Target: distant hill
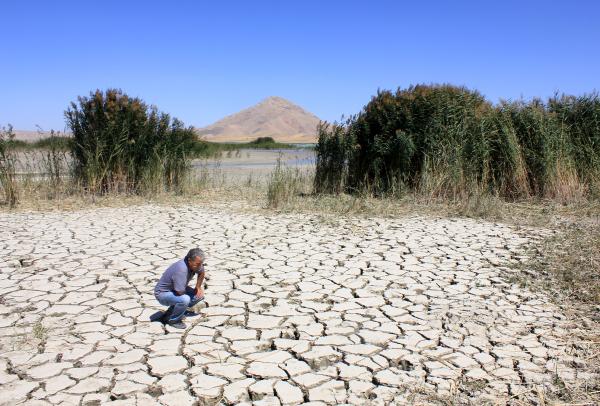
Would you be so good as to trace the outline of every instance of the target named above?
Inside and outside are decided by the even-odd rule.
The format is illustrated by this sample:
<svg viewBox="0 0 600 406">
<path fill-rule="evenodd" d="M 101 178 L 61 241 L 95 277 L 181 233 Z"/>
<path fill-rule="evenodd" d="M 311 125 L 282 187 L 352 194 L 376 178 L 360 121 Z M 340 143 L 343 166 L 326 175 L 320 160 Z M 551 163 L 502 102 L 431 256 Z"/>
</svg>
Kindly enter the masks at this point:
<svg viewBox="0 0 600 406">
<path fill-rule="evenodd" d="M 260 137 L 273 137 L 277 142 L 300 143 L 313 143 L 317 141 L 316 129 L 319 122 L 319 118 L 295 104 L 280 97 L 269 97 L 255 105 L 228 116 L 204 128 L 196 129 L 197 134 L 205 140 L 215 142 L 241 142 L 250 141 Z"/>
</svg>

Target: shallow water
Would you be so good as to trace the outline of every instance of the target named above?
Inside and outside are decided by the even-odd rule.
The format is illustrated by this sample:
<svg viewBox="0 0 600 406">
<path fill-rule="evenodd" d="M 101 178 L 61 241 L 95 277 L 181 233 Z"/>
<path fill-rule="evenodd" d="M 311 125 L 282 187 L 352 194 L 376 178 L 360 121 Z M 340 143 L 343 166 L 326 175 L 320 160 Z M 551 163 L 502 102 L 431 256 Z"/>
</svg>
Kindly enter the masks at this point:
<svg viewBox="0 0 600 406">
<path fill-rule="evenodd" d="M 314 166 L 315 162 L 315 151 L 310 149 L 282 150 L 266 150 L 242 149 L 237 156 L 233 153 L 229 157 L 226 155 L 220 158 L 215 158 L 204 160 L 195 160 L 192 164 L 194 168 L 207 169 L 238 170 L 248 169 L 271 170 L 275 168 L 278 158 L 285 166 L 292 167 Z"/>
</svg>

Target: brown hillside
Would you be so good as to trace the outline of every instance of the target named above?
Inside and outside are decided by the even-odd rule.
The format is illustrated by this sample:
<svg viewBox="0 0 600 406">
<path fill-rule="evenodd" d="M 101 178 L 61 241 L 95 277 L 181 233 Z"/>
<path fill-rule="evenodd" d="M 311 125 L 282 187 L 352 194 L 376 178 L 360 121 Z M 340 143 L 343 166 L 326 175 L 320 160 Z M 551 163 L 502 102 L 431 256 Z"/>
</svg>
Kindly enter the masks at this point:
<svg viewBox="0 0 600 406">
<path fill-rule="evenodd" d="M 312 143 L 317 141 L 316 129 L 319 122 L 319 118 L 287 100 L 280 97 L 270 97 L 255 105 L 228 116 L 206 127 L 196 130 L 199 136 L 207 141 L 218 142 L 239 142 L 250 141 L 260 137 L 271 137 L 280 142 Z"/>
</svg>

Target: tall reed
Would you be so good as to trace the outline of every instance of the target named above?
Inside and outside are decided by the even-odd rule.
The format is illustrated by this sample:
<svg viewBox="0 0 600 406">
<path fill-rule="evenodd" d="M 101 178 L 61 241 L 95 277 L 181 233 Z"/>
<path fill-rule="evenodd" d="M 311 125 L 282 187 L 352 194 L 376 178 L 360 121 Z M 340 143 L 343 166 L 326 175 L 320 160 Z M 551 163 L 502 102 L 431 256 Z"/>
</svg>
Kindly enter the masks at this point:
<svg viewBox="0 0 600 406">
<path fill-rule="evenodd" d="M 270 208 L 278 208 L 284 204 L 289 203 L 294 197 L 303 192 L 305 181 L 306 180 L 304 174 L 297 168 L 288 168 L 281 160 L 281 156 L 277 159 L 277 163 L 275 168 L 270 175 L 267 184 L 267 206 Z"/>
<path fill-rule="evenodd" d="M 554 114 L 561 126 L 569 135 L 573 165 L 578 177 L 588 186 L 590 195 L 600 198 L 600 98 L 597 92 L 577 96 L 564 95 L 551 97 L 548 104 L 549 111 Z"/>
<path fill-rule="evenodd" d="M 525 198 L 534 196 L 569 201 L 598 195 L 600 174 L 600 103 L 597 93 L 576 98 L 571 96 L 554 97 L 545 103 L 538 99 L 530 101 L 502 102 L 495 107 L 476 91 L 449 85 L 419 85 L 395 91 L 379 91 L 361 111 L 342 125 L 322 123 L 319 128 L 314 190 L 320 193 L 368 193 L 374 195 L 400 195 L 407 189 L 430 196 L 457 200 L 473 195 L 489 194 L 507 199 Z"/>
<path fill-rule="evenodd" d="M 348 143 L 349 137 L 345 136 L 345 129 L 343 125 L 335 124 L 331 125 L 321 122 L 318 126 L 317 130 L 318 136 L 318 143 L 316 149 L 316 173 L 314 179 L 314 190 L 318 193 L 329 192 L 338 194 L 343 191 L 345 180 L 347 176 L 347 164 L 349 148 Z"/>
<path fill-rule="evenodd" d="M 105 92 L 98 90 L 87 97 L 78 97 L 78 104 L 73 103 L 65 113 L 67 124 L 73 135 L 73 139 L 71 151 L 75 162 L 74 175 L 91 193 L 123 192 L 132 193 L 155 192 L 165 189 L 177 189 L 190 169 L 190 156 L 195 140 L 195 136 L 191 128 L 185 128 L 179 120 L 171 120 L 169 115 L 158 111 L 154 106 L 148 107 L 140 98 L 131 98 L 119 90 L 109 89 Z"/>
<path fill-rule="evenodd" d="M 19 198 L 19 190 L 16 175 L 16 164 L 17 160 L 15 148 L 15 135 L 10 124 L 7 128 L 2 127 L 0 130 L 0 185 L 4 194 L 5 204 L 12 208 L 17 205 Z"/>
</svg>

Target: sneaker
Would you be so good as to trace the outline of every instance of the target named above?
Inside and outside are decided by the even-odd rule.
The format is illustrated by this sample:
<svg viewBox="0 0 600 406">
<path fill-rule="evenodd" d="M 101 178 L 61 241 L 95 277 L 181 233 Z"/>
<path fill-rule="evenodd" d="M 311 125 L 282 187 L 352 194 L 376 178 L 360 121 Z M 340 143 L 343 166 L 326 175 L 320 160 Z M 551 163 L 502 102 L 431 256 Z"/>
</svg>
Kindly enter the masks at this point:
<svg viewBox="0 0 600 406">
<path fill-rule="evenodd" d="M 162 322 L 163 320 L 162 321 L 164 313 L 165 312 L 159 311 L 150 316 L 149 319 L 152 322 L 158 322 L 156 321 Z"/>
<path fill-rule="evenodd" d="M 165 324 L 168 322 L 171 315 L 173 311 L 174 307 L 172 306 L 170 306 L 162 315 L 160 320 Z"/>
<path fill-rule="evenodd" d="M 199 315 L 199 314 L 192 310 L 186 310 L 184 314 L 184 317 L 194 317 Z"/>
<path fill-rule="evenodd" d="M 167 325 L 177 329 L 186 329 L 187 325 L 180 320 L 173 321 L 169 320 L 167 323 Z"/>
</svg>

